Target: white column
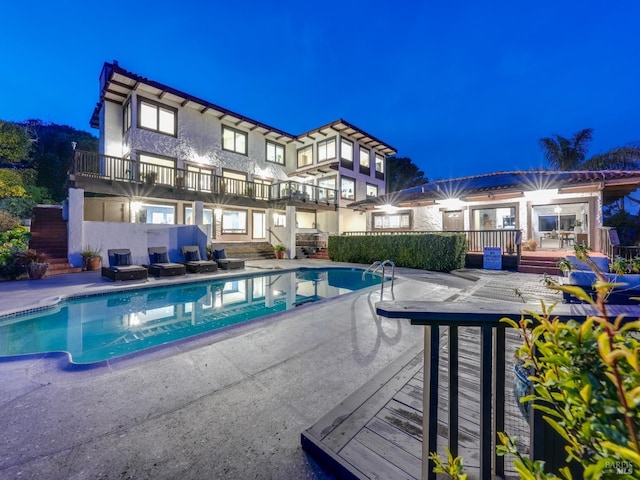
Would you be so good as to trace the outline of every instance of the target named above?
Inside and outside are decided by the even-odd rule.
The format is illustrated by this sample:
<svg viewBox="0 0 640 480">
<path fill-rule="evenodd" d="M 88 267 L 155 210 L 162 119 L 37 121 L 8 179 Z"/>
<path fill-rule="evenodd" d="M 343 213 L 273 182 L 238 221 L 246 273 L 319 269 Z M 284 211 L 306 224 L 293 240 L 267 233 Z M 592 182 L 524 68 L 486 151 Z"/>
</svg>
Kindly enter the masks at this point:
<svg viewBox="0 0 640 480">
<path fill-rule="evenodd" d="M 287 206 L 286 209 L 287 237 L 283 238 L 283 242 L 287 248 L 288 258 L 293 259 L 296 255 L 296 233 L 297 229 L 296 222 L 296 207 L 292 206 Z"/>
<path fill-rule="evenodd" d="M 194 225 L 203 225 L 204 221 L 204 205 L 202 201 L 195 201 L 193 204 Z"/>
<path fill-rule="evenodd" d="M 74 267 L 82 267 L 82 259 L 81 252 L 83 248 L 84 234 L 83 228 L 84 224 L 84 189 L 69 188 L 68 193 L 68 262 Z"/>
</svg>

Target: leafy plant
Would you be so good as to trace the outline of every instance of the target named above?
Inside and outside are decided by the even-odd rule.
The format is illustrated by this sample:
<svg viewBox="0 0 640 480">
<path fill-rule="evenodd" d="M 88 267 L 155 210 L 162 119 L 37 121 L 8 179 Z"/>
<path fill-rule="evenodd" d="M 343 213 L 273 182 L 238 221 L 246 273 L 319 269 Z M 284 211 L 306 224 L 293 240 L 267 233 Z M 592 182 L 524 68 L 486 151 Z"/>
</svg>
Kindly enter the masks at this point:
<svg viewBox="0 0 640 480">
<path fill-rule="evenodd" d="M 39 252 L 33 249 L 26 249 L 16 253 L 15 258 L 18 264 L 23 265 L 33 264 L 38 263 L 47 263 L 48 259 L 47 255 L 41 252 Z"/>
<path fill-rule="evenodd" d="M 89 246 L 84 247 L 84 248 L 81 252 L 81 256 L 86 259 L 87 258 L 101 257 L 102 252 L 101 248 L 97 247 L 93 247 L 89 245 Z"/>
<path fill-rule="evenodd" d="M 534 401 L 533 407 L 541 412 L 545 422 L 557 432 L 566 443 L 564 450 L 571 465 L 581 465 L 585 480 L 613 476 L 621 469 L 634 474 L 640 471 L 640 320 L 627 321 L 621 316 L 612 319 L 607 312 L 606 297 L 613 287 L 587 256 L 577 258 L 591 266 L 597 278 L 595 283 L 596 299 L 592 298 L 580 287 L 570 285 L 549 287 L 575 296 L 594 307 L 599 314 L 588 317 L 582 324 L 572 320 L 565 323 L 553 316 L 553 305 L 549 308 L 542 302 L 542 314 L 528 312 L 529 318 L 522 316 L 519 322 L 506 318 L 502 320 L 520 331 L 524 340 L 522 345 L 516 352 L 516 356 L 534 372 L 530 377 L 534 392 L 522 398 L 522 402 Z M 545 462 L 529 460 L 518 452 L 514 441 L 504 434 L 500 434 L 501 445 L 497 448 L 497 453 L 515 455 L 514 466 L 522 478 L 540 479 L 559 478 L 553 474 L 545 473 Z M 454 473 L 450 478 L 464 478 L 450 465 L 458 459 L 448 459 L 445 468 Z M 572 478 L 569 469 L 565 467 L 558 472 L 564 479 Z"/>
<path fill-rule="evenodd" d="M 282 251 L 282 252 L 286 251 L 286 246 L 282 244 L 278 244 L 274 246 L 274 251 L 279 252 L 277 251 Z"/>
</svg>

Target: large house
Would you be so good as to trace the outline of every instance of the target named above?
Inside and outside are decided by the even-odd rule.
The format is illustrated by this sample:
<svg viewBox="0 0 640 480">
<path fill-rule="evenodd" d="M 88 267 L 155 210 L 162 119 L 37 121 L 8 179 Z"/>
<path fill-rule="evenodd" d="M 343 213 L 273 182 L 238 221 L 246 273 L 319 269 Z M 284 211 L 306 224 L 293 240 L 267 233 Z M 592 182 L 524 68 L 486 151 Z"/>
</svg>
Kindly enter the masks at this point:
<svg viewBox="0 0 640 480">
<path fill-rule="evenodd" d="M 96 222 L 154 225 L 199 225 L 208 232 L 209 242 L 265 241 L 285 244 L 293 257 L 297 234 L 318 235 L 366 229 L 364 217 L 344 205 L 385 193 L 385 157 L 396 152 L 394 148 L 346 121 L 340 119 L 301 134 L 292 134 L 123 69 L 115 62 L 104 64 L 100 77 L 100 98 L 91 117 L 91 126 L 99 130 L 99 154 L 76 151 L 70 174 L 70 216 L 81 215 L 85 223 L 72 228 L 70 256 L 95 235 L 90 233 Z"/>
</svg>

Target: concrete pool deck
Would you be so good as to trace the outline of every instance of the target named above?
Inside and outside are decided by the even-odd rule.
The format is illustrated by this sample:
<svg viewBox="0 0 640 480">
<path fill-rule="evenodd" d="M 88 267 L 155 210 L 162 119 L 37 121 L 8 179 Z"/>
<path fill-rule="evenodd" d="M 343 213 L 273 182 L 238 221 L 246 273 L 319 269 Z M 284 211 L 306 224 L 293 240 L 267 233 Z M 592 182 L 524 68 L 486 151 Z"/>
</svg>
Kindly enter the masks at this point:
<svg viewBox="0 0 640 480">
<path fill-rule="evenodd" d="M 375 316 L 375 303 L 380 300 L 379 289 L 375 287 L 300 308 L 262 320 L 123 360 L 110 361 L 92 369 L 68 369 L 65 355 L 44 355 L 0 361 L 0 420 L 5 438 L 0 447 L 0 478 L 92 479 L 97 478 L 173 479 L 230 478 L 317 479 L 332 478 L 307 455 L 300 446 L 300 433 L 407 351 L 422 347 L 423 329 L 403 320 L 386 319 Z M 34 281 L 0 282 L 0 315 L 49 303 L 57 297 L 76 293 L 87 294 L 128 288 L 136 282 L 115 283 L 101 279 L 99 273 L 87 272 Z M 461 302 L 492 301 L 505 297 L 505 292 L 486 290 L 487 296 L 478 295 L 479 282 L 459 276 L 398 268 L 394 293 L 397 300 L 423 299 Z M 247 261 L 244 274 L 266 269 L 327 266 L 326 262 L 310 260 Z M 473 275 L 514 275 L 514 285 L 526 295 L 542 287 L 539 275 L 474 271 Z M 174 279 L 152 280 L 145 285 L 178 282 Z M 217 278 L 237 272 L 212 274 Z M 385 299 L 391 299 L 389 289 L 385 289 Z M 347 265 L 329 262 L 330 267 Z"/>
</svg>

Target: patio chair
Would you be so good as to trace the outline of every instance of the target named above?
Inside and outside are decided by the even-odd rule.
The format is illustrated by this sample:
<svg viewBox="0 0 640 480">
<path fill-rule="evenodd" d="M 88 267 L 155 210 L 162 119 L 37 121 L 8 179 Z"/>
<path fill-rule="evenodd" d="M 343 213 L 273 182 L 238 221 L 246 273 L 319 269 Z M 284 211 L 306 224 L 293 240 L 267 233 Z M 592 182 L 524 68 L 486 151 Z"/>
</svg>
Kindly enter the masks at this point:
<svg viewBox="0 0 640 480">
<path fill-rule="evenodd" d="M 101 272 L 102 276 L 114 281 L 131 280 L 146 280 L 148 277 L 148 273 L 147 269 L 139 265 L 132 265 L 132 261 L 130 249 L 109 249 L 108 251 L 109 266 L 103 266 Z"/>
<path fill-rule="evenodd" d="M 186 268 L 184 264 L 172 262 L 169 261 L 168 253 L 166 247 L 149 247 L 148 249 L 150 264 L 147 268 L 150 274 L 158 277 L 183 275 L 186 274 Z"/>
<path fill-rule="evenodd" d="M 229 258 L 227 257 L 225 249 L 216 249 L 212 244 L 211 251 L 212 255 L 212 259 L 216 262 L 219 268 L 225 270 L 237 269 L 241 269 L 245 268 L 245 264 L 244 260 L 236 258 Z"/>
<path fill-rule="evenodd" d="M 182 252 L 185 261 L 183 263 L 189 273 L 204 273 L 217 271 L 218 265 L 215 261 L 209 260 L 202 260 L 200 254 L 200 248 L 196 245 L 182 246 Z"/>
</svg>

